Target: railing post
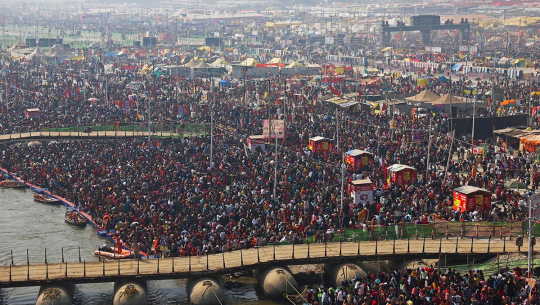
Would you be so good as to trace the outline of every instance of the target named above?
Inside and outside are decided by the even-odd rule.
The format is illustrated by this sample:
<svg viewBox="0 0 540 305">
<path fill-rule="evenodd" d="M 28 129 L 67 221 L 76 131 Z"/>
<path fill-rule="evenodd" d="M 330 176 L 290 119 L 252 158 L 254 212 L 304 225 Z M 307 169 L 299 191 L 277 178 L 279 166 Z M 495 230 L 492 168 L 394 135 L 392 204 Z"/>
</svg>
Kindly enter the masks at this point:
<svg viewBox="0 0 540 305">
<path fill-rule="evenodd" d="M 439 250 L 439 255 L 441 253 L 442 249 L 442 236 L 440 239 Z"/>
<path fill-rule="evenodd" d="M 276 260 L 276 242 L 277 242 L 275 239 L 273 246 L 273 260 Z"/>
<path fill-rule="evenodd" d="M 140 259 L 137 259 L 137 275 L 139 275 L 140 269 Z"/>
<path fill-rule="evenodd" d="M 225 263 L 224 252 L 222 251 L 223 265 L 224 270 L 226 267 Z M 190 272 L 191 270 L 191 263 L 190 265 Z"/>
<path fill-rule="evenodd" d="M 479 226 L 476 226 L 476 238 L 479 239 Z"/>
<path fill-rule="evenodd" d="M 327 257 L 327 241 L 325 238 L 325 257 Z"/>
<path fill-rule="evenodd" d="M 69 272 L 67 272 L 68 266 L 67 260 L 65 263 L 65 277 L 67 278 L 68 277 L 67 273 Z"/>
<path fill-rule="evenodd" d="M 503 253 L 506 253 L 506 237 L 503 237 Z"/>
<path fill-rule="evenodd" d="M 426 238 L 424 235 L 423 240 L 423 244 L 422 253 L 426 252 L 425 251 L 425 242 Z"/>
<path fill-rule="evenodd" d="M 394 236 L 393 243 L 393 254 L 397 253 L 396 252 L 395 247 L 396 243 L 396 239 Z"/>
<path fill-rule="evenodd" d="M 120 258 L 118 261 L 118 274 L 119 276 L 121 272 L 120 267 Z"/>
<path fill-rule="evenodd" d="M 446 229 L 446 239 L 450 238 L 449 237 L 449 227 L 447 224 Z"/>
<path fill-rule="evenodd" d="M 471 241 L 471 248 L 470 253 L 473 253 L 473 248 L 474 238 L 472 238 Z"/>
<path fill-rule="evenodd" d="M 61 253 L 62 263 L 64 263 L 64 257 L 63 246 L 61 249 Z"/>
<path fill-rule="evenodd" d="M 339 250 L 339 256 L 342 256 L 342 241 L 341 234 L 340 232 L 340 236 L 339 247 L 340 247 Z"/>
<path fill-rule="evenodd" d="M 27 265 L 29 265 L 29 250 L 27 249 L 26 253 L 27 251 Z"/>
<path fill-rule="evenodd" d="M 81 254 L 80 245 L 78 248 L 79 260 L 80 263 L 81 261 Z"/>
<path fill-rule="evenodd" d="M 292 245 L 292 259 L 294 259 L 294 253 L 295 247 L 294 238 L 293 236 Z"/>
<path fill-rule="evenodd" d="M 308 250 L 307 253 L 307 258 L 310 258 L 310 245 L 306 235 L 306 242 Z"/>
<path fill-rule="evenodd" d="M 83 277 L 86 277 L 86 262 L 84 259 L 83 266 Z"/>
<path fill-rule="evenodd" d="M 172 256 L 172 273 L 176 272 L 175 271 L 174 266 L 174 256 Z"/>
<path fill-rule="evenodd" d="M 416 239 L 418 240 L 419 239 L 419 235 L 418 226 L 419 226 L 417 222 L 416 227 Z"/>
<path fill-rule="evenodd" d="M 259 264 L 260 262 L 260 257 L 259 250 L 259 246 L 256 247 L 257 251 L 257 258 Z M 308 258 L 309 256 L 309 244 L 308 246 Z"/>
<path fill-rule="evenodd" d="M 206 270 L 209 270 L 209 253 L 207 250 L 207 256 L 206 254 L 207 259 L 207 263 Z"/>
<path fill-rule="evenodd" d="M 189 265 L 189 271 L 191 272 L 192 269 L 191 264 L 191 255 L 188 255 Z"/>
<path fill-rule="evenodd" d="M 13 252 L 13 250 L 11 250 L 11 265 L 14 265 Z"/>
<path fill-rule="evenodd" d="M 9 268 L 9 282 L 13 281 L 12 280 L 12 265 L 10 265 Z"/>
<path fill-rule="evenodd" d="M 103 269 L 102 272 L 104 277 L 105 275 L 105 259 L 102 260 L 103 264 L 102 267 L 103 265 Z"/>
<path fill-rule="evenodd" d="M 488 247 L 487 252 L 490 253 L 490 249 L 491 235 L 490 235 L 488 239 Z"/>
<path fill-rule="evenodd" d="M 407 237 L 407 253 L 410 253 L 410 239 L 411 238 Z"/>
<path fill-rule="evenodd" d="M 456 237 L 456 246 L 455 253 L 458 253 L 458 249 L 459 237 Z"/>
<path fill-rule="evenodd" d="M 359 257 L 360 253 L 360 248 L 361 238 L 358 239 L 357 256 L 358 255 Z"/>
<path fill-rule="evenodd" d="M 46 279 L 48 280 L 49 279 L 48 272 L 48 264 L 46 264 Z M 29 267 L 28 269 L 28 274 L 29 272 Z M 29 273 L 28 275 L 28 280 L 29 278 Z"/>
<path fill-rule="evenodd" d="M 375 240 L 376 243 L 375 248 L 375 255 L 379 254 L 378 253 L 378 241 L 379 237 L 378 236 Z"/>
<path fill-rule="evenodd" d="M 161 273 L 160 272 L 159 267 L 160 267 L 160 263 L 159 256 L 158 254 L 157 261 L 157 274 Z"/>
<path fill-rule="evenodd" d="M 240 249 L 241 259 L 241 266 L 243 266 L 243 251 L 244 250 Z"/>
<path fill-rule="evenodd" d="M 45 251 L 45 257 L 44 255 L 45 260 L 45 264 L 47 264 L 47 252 L 46 247 L 44 251 Z"/>
</svg>

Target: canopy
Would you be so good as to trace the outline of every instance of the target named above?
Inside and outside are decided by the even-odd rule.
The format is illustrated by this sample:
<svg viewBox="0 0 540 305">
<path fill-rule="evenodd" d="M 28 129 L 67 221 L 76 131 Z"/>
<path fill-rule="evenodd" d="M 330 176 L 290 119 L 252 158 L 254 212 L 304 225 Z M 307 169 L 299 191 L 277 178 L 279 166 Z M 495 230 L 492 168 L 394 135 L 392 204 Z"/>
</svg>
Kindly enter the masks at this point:
<svg viewBox="0 0 540 305">
<path fill-rule="evenodd" d="M 408 100 L 418 102 L 432 102 L 440 98 L 439 96 L 434 93 L 430 90 L 425 90 L 420 93 L 414 96 L 405 99 Z"/>
<path fill-rule="evenodd" d="M 200 69 L 205 69 L 210 67 L 209 65 L 204 62 L 201 62 L 198 64 L 193 68 Z"/>
</svg>

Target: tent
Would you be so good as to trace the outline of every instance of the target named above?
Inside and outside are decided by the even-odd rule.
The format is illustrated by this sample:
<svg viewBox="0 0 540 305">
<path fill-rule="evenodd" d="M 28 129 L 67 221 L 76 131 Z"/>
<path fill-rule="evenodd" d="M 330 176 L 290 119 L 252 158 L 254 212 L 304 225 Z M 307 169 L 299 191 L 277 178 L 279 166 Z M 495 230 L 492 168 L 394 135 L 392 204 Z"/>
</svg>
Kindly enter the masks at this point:
<svg viewBox="0 0 540 305">
<path fill-rule="evenodd" d="M 242 66 L 256 66 L 258 64 L 257 60 L 256 60 L 253 58 L 248 58 L 246 59 L 239 64 Z"/>
<path fill-rule="evenodd" d="M 287 68 L 292 68 L 290 69 L 297 68 L 305 66 L 301 63 L 297 62 L 294 62 L 290 64 L 284 67 Z"/>
<path fill-rule="evenodd" d="M 193 59 L 191 60 L 187 63 L 181 66 L 183 67 L 190 68 L 194 68 L 196 67 L 201 63 Z"/>
<path fill-rule="evenodd" d="M 461 98 L 454 96 L 450 94 L 444 94 L 439 98 L 435 100 L 430 102 L 431 104 L 438 105 L 444 105 L 454 103 L 460 103 L 464 101 Z"/>
<path fill-rule="evenodd" d="M 224 65 L 230 64 L 226 61 L 226 60 L 222 58 L 218 58 L 218 59 L 211 63 L 210 66 L 210 67 L 215 68 L 220 68 Z"/>
<path fill-rule="evenodd" d="M 193 68 L 200 69 L 205 69 L 210 68 L 210 66 L 204 62 L 200 62 L 200 63 L 193 67 Z"/>
<path fill-rule="evenodd" d="M 272 58 L 269 63 L 272 64 L 279 64 L 286 63 L 280 58 L 279 58 L 275 57 L 277 58 Z"/>
<path fill-rule="evenodd" d="M 424 102 L 429 103 L 434 101 L 440 98 L 439 96 L 434 93 L 430 90 L 425 90 L 420 93 L 414 96 L 405 99 L 407 100 L 417 102 Z"/>
</svg>

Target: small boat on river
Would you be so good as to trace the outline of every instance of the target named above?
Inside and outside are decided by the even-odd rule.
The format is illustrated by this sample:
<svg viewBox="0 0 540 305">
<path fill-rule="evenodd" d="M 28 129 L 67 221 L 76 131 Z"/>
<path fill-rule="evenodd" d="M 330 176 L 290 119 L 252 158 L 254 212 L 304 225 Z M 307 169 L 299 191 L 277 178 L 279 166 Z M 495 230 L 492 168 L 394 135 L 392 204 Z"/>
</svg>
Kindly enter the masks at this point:
<svg viewBox="0 0 540 305">
<path fill-rule="evenodd" d="M 81 227 L 85 227 L 87 224 L 86 219 L 75 212 L 71 211 L 67 211 L 65 214 L 65 221 L 70 224 L 76 226 Z"/>
<path fill-rule="evenodd" d="M 5 188 L 14 188 L 12 189 L 24 188 L 25 186 L 26 185 L 22 182 L 15 180 L 5 180 L 0 182 L 0 186 L 1 186 Z"/>
<path fill-rule="evenodd" d="M 38 202 L 50 204 L 60 204 L 60 200 L 53 197 L 49 197 L 44 195 L 38 194 L 34 194 L 34 200 Z"/>
</svg>

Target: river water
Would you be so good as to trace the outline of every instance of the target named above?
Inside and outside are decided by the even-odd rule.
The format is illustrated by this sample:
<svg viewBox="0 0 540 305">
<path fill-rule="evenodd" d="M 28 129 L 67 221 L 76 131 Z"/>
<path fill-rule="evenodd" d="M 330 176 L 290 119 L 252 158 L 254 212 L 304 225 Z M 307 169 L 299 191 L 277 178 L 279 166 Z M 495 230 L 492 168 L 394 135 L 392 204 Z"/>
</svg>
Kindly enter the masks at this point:
<svg viewBox="0 0 540 305">
<path fill-rule="evenodd" d="M 33 201 L 33 192 L 27 189 L 17 190 L 0 188 L 0 265 L 9 265 L 11 260 L 11 249 L 13 253 L 13 260 L 15 265 L 25 265 L 27 258 L 27 248 L 30 264 L 44 263 L 45 249 L 47 249 L 47 259 L 49 263 L 62 262 L 62 246 L 64 253 L 64 259 L 68 261 L 78 261 L 80 248 L 81 260 L 92 261 L 97 259 L 92 252 L 107 241 L 97 236 L 95 228 L 89 225 L 85 228 L 74 227 L 65 223 L 64 218 L 65 207 L 38 203 Z M 189 304 L 184 280 L 148 281 L 148 292 L 150 304 L 158 305 L 165 304 Z M 252 278 L 240 278 L 235 280 L 243 283 L 242 287 L 229 290 L 224 289 L 226 304 L 253 304 L 272 305 L 277 304 L 265 298 L 258 285 L 256 280 Z M 113 300 L 113 283 L 92 284 L 77 285 L 73 304 L 96 305 L 111 305 Z M 0 304 L 35 304 L 37 299 L 39 287 L 24 287 L 20 288 L 1 289 L 0 294 Z"/>
</svg>

